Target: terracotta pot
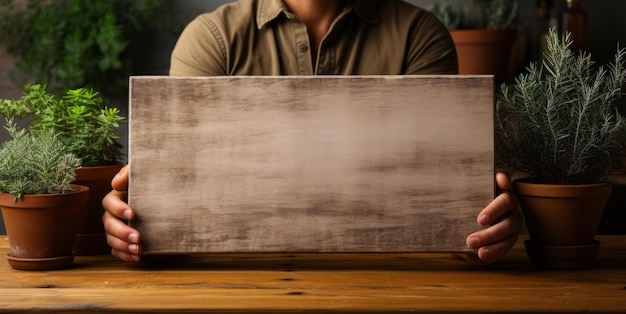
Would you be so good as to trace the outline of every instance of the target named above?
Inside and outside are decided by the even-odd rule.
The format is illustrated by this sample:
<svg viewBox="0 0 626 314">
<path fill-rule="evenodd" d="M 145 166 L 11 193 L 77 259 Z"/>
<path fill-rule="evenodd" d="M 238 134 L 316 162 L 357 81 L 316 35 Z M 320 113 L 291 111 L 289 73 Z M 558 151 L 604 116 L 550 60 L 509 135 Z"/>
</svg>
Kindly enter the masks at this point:
<svg viewBox="0 0 626 314">
<path fill-rule="evenodd" d="M 56 194 L 25 195 L 15 203 L 13 195 L 0 193 L 0 205 L 4 219 L 10 246 L 10 254 L 6 256 L 12 268 L 28 270 L 47 270 L 65 268 L 71 266 L 74 256 L 72 252 L 75 238 L 85 213 L 85 208 L 89 195 L 89 188 L 84 186 L 72 185 L 75 191 L 70 193 Z"/>
<path fill-rule="evenodd" d="M 594 238 L 612 187 L 609 183 L 585 185 L 551 185 L 531 183 L 523 179 L 514 181 L 514 188 L 519 198 L 528 229 L 530 240 L 526 242 L 526 249 L 532 263 L 538 266 L 552 268 L 565 268 L 570 269 L 592 267 L 598 254 L 599 244 Z"/>
<path fill-rule="evenodd" d="M 84 167 L 76 169 L 76 179 L 74 183 L 80 185 L 88 186 L 90 190 L 86 216 L 77 235 L 74 247 L 74 254 L 79 256 L 90 255 L 97 255 L 110 254 L 110 248 L 107 243 L 104 228 L 102 222 L 102 216 L 104 212 L 102 205 L 102 200 L 106 194 L 111 191 L 111 180 L 119 171 L 124 166 L 120 165 L 114 165 L 112 166 L 104 166 Z"/>
<path fill-rule="evenodd" d="M 473 29 L 468 30 L 454 30 L 450 31 L 453 40 L 456 48 L 458 60 L 459 74 L 494 74 L 497 81 L 501 82 L 508 79 L 511 54 L 516 35 L 516 31 L 511 29 L 503 30 Z"/>
</svg>

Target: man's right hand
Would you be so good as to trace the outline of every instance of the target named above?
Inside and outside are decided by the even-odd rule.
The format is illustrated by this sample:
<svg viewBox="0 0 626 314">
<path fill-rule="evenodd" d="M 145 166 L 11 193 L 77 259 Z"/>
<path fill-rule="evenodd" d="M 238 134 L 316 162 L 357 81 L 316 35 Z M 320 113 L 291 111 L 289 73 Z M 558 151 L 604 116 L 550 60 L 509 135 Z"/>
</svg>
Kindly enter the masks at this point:
<svg viewBox="0 0 626 314">
<path fill-rule="evenodd" d="M 103 198 L 102 203 L 105 210 L 102 219 L 107 236 L 107 241 L 112 250 L 112 255 L 124 261 L 139 261 L 141 258 L 141 252 L 140 235 L 138 231 L 128 226 L 125 220 L 132 220 L 135 216 L 134 210 L 127 204 L 128 171 L 130 170 L 126 164 L 113 179 L 111 183 L 113 190 Z"/>
</svg>

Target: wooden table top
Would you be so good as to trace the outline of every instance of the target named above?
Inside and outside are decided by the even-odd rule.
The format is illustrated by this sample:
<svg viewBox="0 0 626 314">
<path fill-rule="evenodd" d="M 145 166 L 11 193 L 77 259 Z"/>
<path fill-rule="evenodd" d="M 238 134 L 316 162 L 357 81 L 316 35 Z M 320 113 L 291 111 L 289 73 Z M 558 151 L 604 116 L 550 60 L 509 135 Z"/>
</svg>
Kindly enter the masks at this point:
<svg viewBox="0 0 626 314">
<path fill-rule="evenodd" d="M 487 268 L 478 268 L 445 254 L 211 254 L 172 257 L 166 260 L 137 264 L 121 262 L 110 256 L 76 257 L 73 267 L 65 270 L 38 272 L 13 270 L 4 257 L 0 261 L 0 312 L 70 312 L 74 313 L 91 312 L 135 313 L 144 312 L 294 313 L 309 312 L 382 313 L 434 312 L 441 313 L 576 313 L 581 312 L 604 313 L 626 313 L 626 236 L 597 236 L 602 243 L 600 257 L 595 268 L 575 271 L 553 271 L 533 269 L 527 262 L 522 242 L 500 262 Z M 0 236 L 0 255 L 7 256 L 8 239 Z"/>
</svg>

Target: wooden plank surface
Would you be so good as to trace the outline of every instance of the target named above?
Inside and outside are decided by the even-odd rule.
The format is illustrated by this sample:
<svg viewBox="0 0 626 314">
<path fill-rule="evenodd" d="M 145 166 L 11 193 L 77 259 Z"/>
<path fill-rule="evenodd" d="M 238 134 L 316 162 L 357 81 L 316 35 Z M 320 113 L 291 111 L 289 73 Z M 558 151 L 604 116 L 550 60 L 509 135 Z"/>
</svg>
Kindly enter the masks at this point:
<svg viewBox="0 0 626 314">
<path fill-rule="evenodd" d="M 130 168 L 129 202 L 137 212 L 136 228 L 142 232 L 144 251 L 148 253 L 199 252 L 361 252 L 466 251 L 465 236 L 478 229 L 475 216 L 493 197 L 493 82 L 490 76 L 373 76 L 369 77 L 226 77 L 192 78 L 168 77 L 132 77 L 131 81 L 129 162 Z"/>
<path fill-rule="evenodd" d="M 300 254 L 197 254 L 137 264 L 121 262 L 110 256 L 77 256 L 73 268 L 57 271 L 34 272 L 13 270 L 4 257 L 8 252 L 8 240 L 0 235 L 0 304 L 0 313 L 311 313 L 620 313 L 626 313 L 626 236 L 597 236 L 601 243 L 600 254 L 596 267 L 587 270 L 565 271 L 536 270 L 530 267 L 523 248 L 522 240 L 500 263 L 488 268 L 477 268 L 447 254 L 388 253 L 381 254 L 335 253 Z"/>
</svg>

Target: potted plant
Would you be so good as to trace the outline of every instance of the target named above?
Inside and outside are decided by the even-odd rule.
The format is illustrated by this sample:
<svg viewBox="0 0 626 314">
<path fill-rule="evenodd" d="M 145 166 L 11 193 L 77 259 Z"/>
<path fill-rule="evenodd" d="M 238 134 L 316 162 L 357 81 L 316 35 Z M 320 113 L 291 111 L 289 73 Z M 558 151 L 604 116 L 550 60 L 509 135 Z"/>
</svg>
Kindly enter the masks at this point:
<svg viewBox="0 0 626 314">
<path fill-rule="evenodd" d="M 622 164 L 626 151 L 626 118 L 619 112 L 616 104 L 626 77 L 624 63 L 625 49 L 617 50 L 614 63 L 597 68 L 588 53 L 577 54 L 570 49 L 572 41 L 569 33 L 561 37 L 551 28 L 547 40 L 547 48 L 541 64 L 531 63 L 524 72 L 518 76 L 512 86 L 502 85 L 497 95 L 496 114 L 497 151 L 500 159 L 507 165 L 528 174 L 528 178 L 514 180 L 514 188 L 519 198 L 526 221 L 530 238 L 526 243 L 526 249 L 532 264 L 553 268 L 583 268 L 593 266 L 598 252 L 599 243 L 594 239 L 611 187 L 607 180 L 609 175 Z"/>
<path fill-rule="evenodd" d="M 73 245 L 85 211 L 85 205 L 88 199 L 89 187 L 69 184 L 75 179 L 75 168 L 80 165 L 80 159 L 68 152 L 64 144 L 54 132 L 48 131 L 35 134 L 26 133 L 24 129 L 18 130 L 14 123 L 9 122 L 6 127 L 12 139 L 2 144 L 0 151 L 0 204 L 10 244 L 10 254 L 6 257 L 13 268 L 31 270 L 45 270 L 69 267 L 73 261 Z"/>
<path fill-rule="evenodd" d="M 67 91 L 63 97 L 58 98 L 47 92 L 45 85 L 26 85 L 22 97 L 17 100 L 0 100 L 0 115 L 13 119 L 32 115 L 32 120 L 29 126 L 32 133 L 38 134 L 50 131 L 58 135 L 59 140 L 65 145 L 67 152 L 80 157 L 82 161 L 80 167 L 76 169 L 77 176 L 75 184 L 88 186 L 91 191 L 87 214 L 76 241 L 75 255 L 88 255 L 107 254 L 110 250 L 107 244 L 101 218 L 104 211 L 101 204 L 102 198 L 111 190 L 110 183 L 114 175 L 121 169 L 122 147 L 117 129 L 124 118 L 120 116 L 119 109 L 105 106 L 101 97 L 98 93 L 90 89 L 82 88 Z"/>
<path fill-rule="evenodd" d="M 455 44 L 458 58 L 459 74 L 494 74 L 497 81 L 505 81 L 508 75 L 512 49 L 516 38 L 516 32 L 514 25 L 518 17 L 519 3 L 514 0 L 475 0 L 476 10 L 472 11 L 469 7 L 456 7 L 447 2 L 440 3 L 436 2 L 429 6 L 429 10 L 435 14 L 447 27 Z"/>
</svg>

